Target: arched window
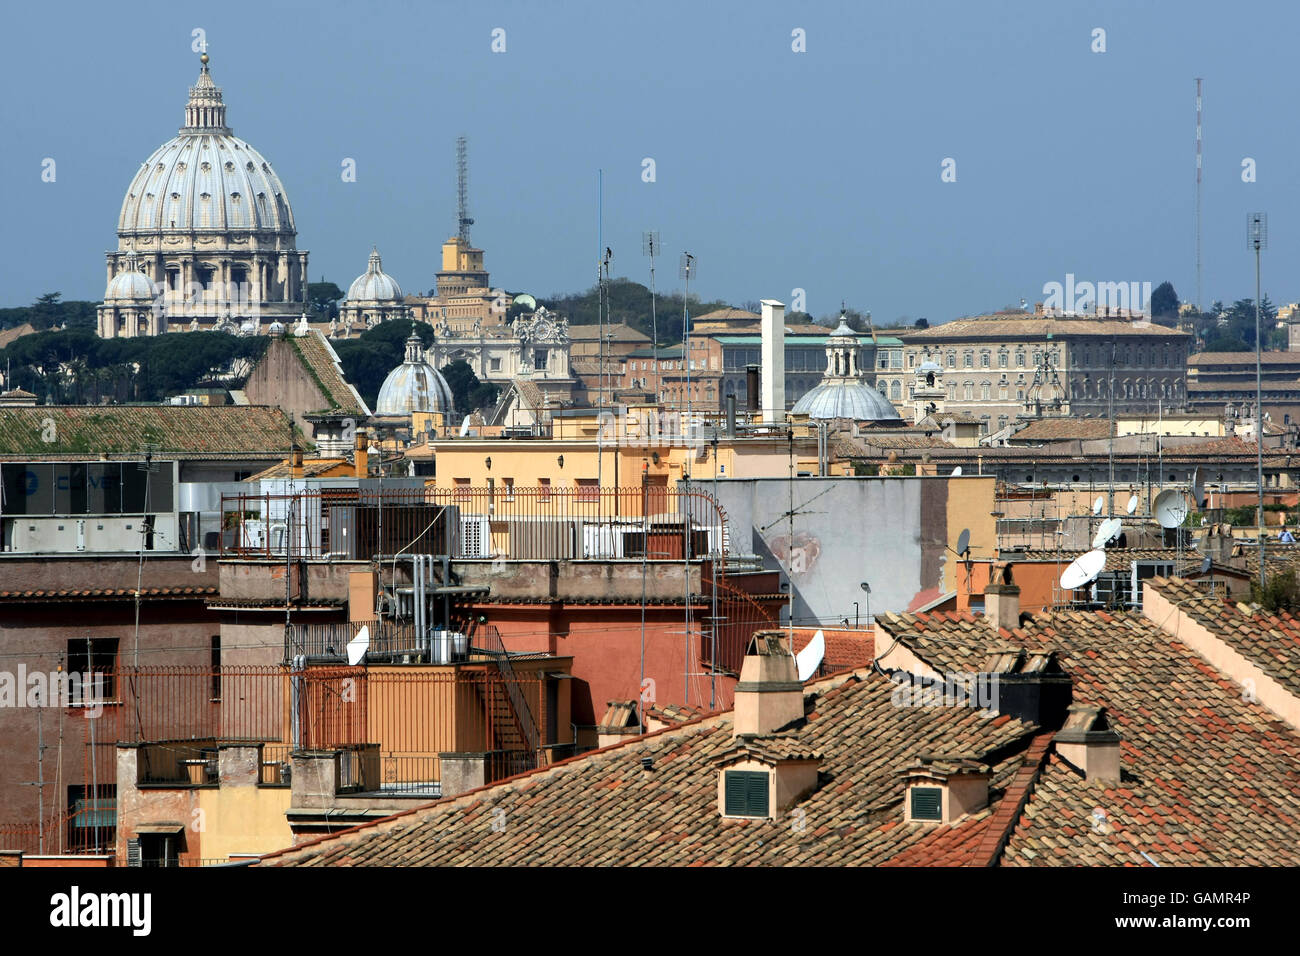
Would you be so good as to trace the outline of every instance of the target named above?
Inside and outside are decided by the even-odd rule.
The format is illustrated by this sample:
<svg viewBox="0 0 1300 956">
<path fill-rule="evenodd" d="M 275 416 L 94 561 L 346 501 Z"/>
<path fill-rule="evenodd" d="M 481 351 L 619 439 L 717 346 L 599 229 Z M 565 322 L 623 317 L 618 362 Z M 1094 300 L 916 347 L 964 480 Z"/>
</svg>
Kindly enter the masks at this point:
<svg viewBox="0 0 1300 956">
<path fill-rule="evenodd" d="M 890 386 L 890 399 L 897 400 L 901 399 L 901 385 L 898 380 L 894 380 Z"/>
</svg>

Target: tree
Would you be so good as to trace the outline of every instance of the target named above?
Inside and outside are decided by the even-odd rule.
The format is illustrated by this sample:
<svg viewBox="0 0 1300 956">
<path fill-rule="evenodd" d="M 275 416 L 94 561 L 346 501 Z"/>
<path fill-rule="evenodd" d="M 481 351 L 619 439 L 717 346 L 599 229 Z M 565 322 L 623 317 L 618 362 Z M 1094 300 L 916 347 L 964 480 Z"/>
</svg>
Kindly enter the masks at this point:
<svg viewBox="0 0 1300 956">
<path fill-rule="evenodd" d="M 323 281 L 308 284 L 308 297 L 312 314 L 320 315 L 327 319 L 335 318 L 339 315 L 338 302 L 344 298 L 345 292 L 334 283 Z"/>
<path fill-rule="evenodd" d="M 923 317 L 916 319 L 914 327 L 918 329 L 928 329 L 930 326 L 927 318 Z"/>
<path fill-rule="evenodd" d="M 478 409 L 494 405 L 499 391 L 495 385 L 481 382 L 467 362 L 463 360 L 456 360 L 443 367 L 440 371 L 451 389 L 456 411 L 461 414 L 467 414 Z"/>
<path fill-rule="evenodd" d="M 57 324 L 57 320 L 61 311 L 59 301 L 61 297 L 61 292 L 51 292 L 40 296 L 31 308 L 33 326 L 39 329 L 48 329 L 53 325 Z"/>
<path fill-rule="evenodd" d="M 1180 303 L 1178 297 L 1171 283 L 1166 281 L 1156 287 L 1151 296 L 1150 307 L 1153 319 L 1172 319 L 1176 324 Z"/>
</svg>

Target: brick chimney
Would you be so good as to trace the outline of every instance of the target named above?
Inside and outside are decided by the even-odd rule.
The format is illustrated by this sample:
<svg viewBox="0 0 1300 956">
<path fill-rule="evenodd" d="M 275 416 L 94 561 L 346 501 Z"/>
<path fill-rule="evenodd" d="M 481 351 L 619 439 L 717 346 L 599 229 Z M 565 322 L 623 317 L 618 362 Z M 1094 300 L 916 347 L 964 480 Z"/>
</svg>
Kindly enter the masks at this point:
<svg viewBox="0 0 1300 956">
<path fill-rule="evenodd" d="M 368 478 L 368 449 L 366 429 L 358 427 L 355 432 L 354 459 L 354 470 L 357 478 Z"/>
<path fill-rule="evenodd" d="M 789 648 L 783 631 L 763 631 L 755 634 L 743 663 L 734 696 L 734 718 L 733 737 L 768 735 L 804 717 L 803 685 L 799 681 L 794 657 Z"/>
</svg>

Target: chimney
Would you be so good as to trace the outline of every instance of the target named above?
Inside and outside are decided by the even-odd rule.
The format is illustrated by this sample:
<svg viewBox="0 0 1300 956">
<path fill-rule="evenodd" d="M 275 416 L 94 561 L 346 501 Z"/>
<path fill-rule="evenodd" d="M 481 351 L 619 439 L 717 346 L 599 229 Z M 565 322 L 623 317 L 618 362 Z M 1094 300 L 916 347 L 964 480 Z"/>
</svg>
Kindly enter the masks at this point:
<svg viewBox="0 0 1300 956">
<path fill-rule="evenodd" d="M 759 411 L 760 387 L 760 366 L 750 363 L 746 368 L 746 379 L 747 393 L 746 408 L 750 414 L 750 422 L 754 421 L 753 413 Z"/>
<path fill-rule="evenodd" d="M 794 657 L 788 646 L 783 631 L 762 631 L 755 634 L 743 662 L 739 680 L 735 688 L 733 737 L 767 735 L 804 717 L 804 701 L 803 686 L 798 678 Z"/>
<path fill-rule="evenodd" d="M 995 580 L 987 585 L 985 591 L 985 617 L 988 624 L 996 631 L 1002 628 L 1012 630 L 1019 627 L 1020 601 L 1020 588 L 1012 582 L 1011 565 L 1006 563 L 999 572 L 996 565 L 990 570 Z"/>
<path fill-rule="evenodd" d="M 301 447 L 295 442 L 292 449 L 290 459 L 290 478 L 299 478 L 303 476 L 303 452 Z"/>
<path fill-rule="evenodd" d="M 1063 726 L 1072 698 L 1073 680 L 1060 666 L 1056 650 L 1038 649 L 1030 651 L 1015 646 L 992 650 L 977 674 L 977 699 L 984 703 L 985 708 L 1034 724 L 1046 730 L 1055 730 Z"/>
<path fill-rule="evenodd" d="M 356 478 L 368 478 L 368 450 L 366 430 L 362 428 L 357 428 L 355 434 L 354 461 L 354 469 Z"/>
<path fill-rule="evenodd" d="M 1082 772 L 1088 782 L 1111 785 L 1119 783 L 1121 775 L 1120 756 L 1121 737 L 1111 726 L 1104 707 L 1070 706 L 1064 725 L 1054 738 L 1057 754 Z"/>
<path fill-rule="evenodd" d="M 783 423 L 785 419 L 785 403 L 784 305 L 777 300 L 761 300 L 762 317 L 761 322 L 762 343 L 761 347 L 762 363 L 762 414 L 764 423 Z"/>
<path fill-rule="evenodd" d="M 733 439 L 736 435 L 736 397 L 734 393 L 728 393 L 726 396 L 726 405 L 725 436 Z"/>
</svg>

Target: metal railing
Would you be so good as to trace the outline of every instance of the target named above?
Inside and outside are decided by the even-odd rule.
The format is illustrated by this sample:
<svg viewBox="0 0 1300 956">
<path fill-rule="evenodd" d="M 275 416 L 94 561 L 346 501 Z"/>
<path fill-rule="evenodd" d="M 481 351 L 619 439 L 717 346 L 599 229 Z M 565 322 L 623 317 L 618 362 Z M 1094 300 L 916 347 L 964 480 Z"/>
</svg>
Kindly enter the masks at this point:
<svg viewBox="0 0 1300 956">
<path fill-rule="evenodd" d="M 494 559 L 540 560 L 640 558 L 644 552 L 660 560 L 725 556 L 731 544 L 725 514 L 712 497 L 693 486 L 689 491 L 657 484 L 629 488 L 492 486 L 485 488 L 458 487 L 386 490 L 382 492 L 341 489 L 313 490 L 291 495 L 253 494 L 222 495 L 221 557 L 268 560 L 325 559 L 365 560 L 412 551 L 447 555 L 456 559 Z"/>
</svg>

